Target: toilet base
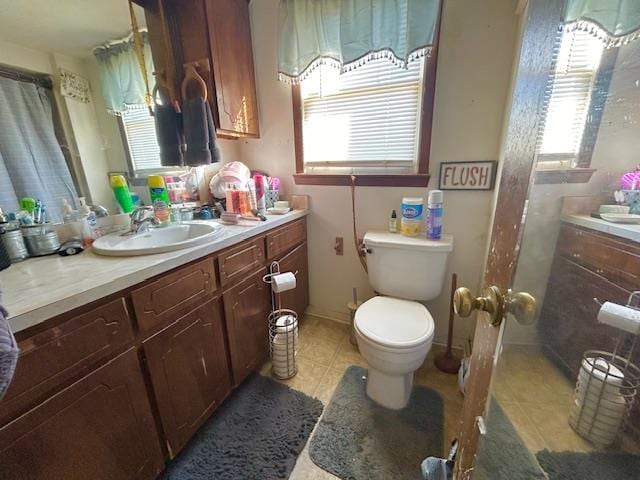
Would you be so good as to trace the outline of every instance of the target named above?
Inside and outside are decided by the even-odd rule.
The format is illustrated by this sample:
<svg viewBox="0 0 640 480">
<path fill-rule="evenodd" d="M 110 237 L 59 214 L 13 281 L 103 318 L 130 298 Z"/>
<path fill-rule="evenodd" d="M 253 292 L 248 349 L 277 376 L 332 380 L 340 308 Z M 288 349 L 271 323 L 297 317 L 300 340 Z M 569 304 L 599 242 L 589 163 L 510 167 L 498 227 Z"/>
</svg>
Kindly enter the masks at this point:
<svg viewBox="0 0 640 480">
<path fill-rule="evenodd" d="M 369 398 L 384 407 L 391 409 L 403 409 L 408 403 L 411 395 L 413 382 L 413 372 L 403 375 L 390 375 L 370 367 L 368 373 L 366 387 L 366 392 Z"/>
</svg>

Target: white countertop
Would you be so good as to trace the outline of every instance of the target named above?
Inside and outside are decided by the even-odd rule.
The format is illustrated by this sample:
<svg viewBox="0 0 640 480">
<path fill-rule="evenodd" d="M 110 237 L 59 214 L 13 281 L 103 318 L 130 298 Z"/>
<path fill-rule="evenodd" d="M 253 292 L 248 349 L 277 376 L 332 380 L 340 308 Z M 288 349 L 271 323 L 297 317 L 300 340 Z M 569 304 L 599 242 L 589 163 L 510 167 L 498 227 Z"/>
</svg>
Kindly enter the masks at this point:
<svg viewBox="0 0 640 480">
<path fill-rule="evenodd" d="M 594 218 L 588 215 L 563 215 L 562 220 L 569 223 L 606 233 L 634 241 L 640 242 L 640 224 L 622 224 L 609 222 L 605 220 Z"/>
<path fill-rule="evenodd" d="M 244 225 L 226 225 L 222 236 L 215 239 L 212 243 L 166 253 L 127 257 L 112 257 L 96 255 L 89 249 L 78 255 L 66 257 L 55 255 L 30 259 L 12 265 L 7 269 L 0 272 L 0 289 L 2 293 L 2 303 L 9 313 L 9 324 L 15 333 L 58 315 L 139 283 L 147 279 L 238 243 L 248 238 L 307 215 L 309 210 L 296 210 L 283 215 L 267 215 L 267 222 L 244 221 Z"/>
</svg>

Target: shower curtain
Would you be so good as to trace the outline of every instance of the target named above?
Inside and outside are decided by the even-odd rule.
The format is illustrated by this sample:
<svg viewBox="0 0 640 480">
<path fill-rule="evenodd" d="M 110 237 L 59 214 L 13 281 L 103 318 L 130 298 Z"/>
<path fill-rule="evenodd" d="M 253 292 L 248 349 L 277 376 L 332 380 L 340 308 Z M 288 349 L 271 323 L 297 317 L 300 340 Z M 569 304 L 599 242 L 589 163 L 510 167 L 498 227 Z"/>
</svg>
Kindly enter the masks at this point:
<svg viewBox="0 0 640 480">
<path fill-rule="evenodd" d="M 41 200 L 47 207 L 49 219 L 61 219 L 61 198 L 67 198 L 73 206 L 76 202 L 77 194 L 70 172 L 55 134 L 51 102 L 49 92 L 44 88 L 34 84 L 12 79 L 0 77 L 0 207 L 6 212 L 17 211 L 20 197 L 31 197 Z"/>
</svg>

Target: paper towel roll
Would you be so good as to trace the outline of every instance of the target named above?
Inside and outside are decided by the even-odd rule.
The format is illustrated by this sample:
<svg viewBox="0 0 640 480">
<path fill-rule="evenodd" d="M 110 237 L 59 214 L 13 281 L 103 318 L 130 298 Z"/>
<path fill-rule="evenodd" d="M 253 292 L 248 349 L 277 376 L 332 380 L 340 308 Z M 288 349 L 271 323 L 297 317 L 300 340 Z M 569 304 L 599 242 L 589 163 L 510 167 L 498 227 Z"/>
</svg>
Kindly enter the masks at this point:
<svg viewBox="0 0 640 480">
<path fill-rule="evenodd" d="M 274 292 L 279 293 L 294 289 L 296 286 L 296 279 L 295 275 L 291 272 L 288 272 L 272 276 L 272 287 Z"/>
<path fill-rule="evenodd" d="M 630 307 L 620 305 L 610 302 L 605 302 L 601 307 L 598 313 L 597 320 L 601 323 L 606 324 L 633 334 L 636 335 L 640 334 L 640 311 Z"/>
</svg>

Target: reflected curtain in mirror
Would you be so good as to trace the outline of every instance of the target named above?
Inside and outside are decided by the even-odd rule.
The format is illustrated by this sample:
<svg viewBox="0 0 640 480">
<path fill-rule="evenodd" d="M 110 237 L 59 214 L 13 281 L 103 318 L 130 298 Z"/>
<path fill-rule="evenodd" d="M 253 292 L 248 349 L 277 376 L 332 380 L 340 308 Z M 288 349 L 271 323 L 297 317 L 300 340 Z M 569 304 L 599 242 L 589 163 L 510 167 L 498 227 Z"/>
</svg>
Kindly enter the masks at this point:
<svg viewBox="0 0 640 480">
<path fill-rule="evenodd" d="M 46 205 L 51 219 L 60 218 L 61 199 L 66 198 L 75 206 L 77 194 L 70 172 L 55 134 L 50 91 L 40 86 L 31 83 L 0 77 L 0 206 L 6 211 L 18 211 L 18 199 L 27 196 L 39 199 Z"/>
<path fill-rule="evenodd" d="M 428 54 L 433 43 L 435 28 L 439 11 L 439 0 L 280 0 L 280 33 L 278 55 L 278 65 L 279 79 L 284 82 L 296 84 L 303 80 L 318 64 L 330 64 L 340 68 L 343 73 L 375 59 L 387 58 L 400 67 L 405 68 L 408 62 L 421 58 Z"/>
<path fill-rule="evenodd" d="M 640 28 L 640 2 L 636 0 L 568 0 L 564 23 L 574 28 L 586 31 L 593 34 L 605 42 L 607 47 L 620 46 L 638 38 L 638 32 Z"/>
<path fill-rule="evenodd" d="M 107 110 L 111 113 L 118 115 L 130 108 L 141 108 L 145 106 L 145 99 L 146 91 L 145 84 L 136 52 L 133 38 L 129 37 L 123 40 L 115 41 L 95 48 L 93 52 L 98 64 L 102 92 Z M 143 53 L 149 85 L 155 85 L 152 73 L 154 69 L 147 33 L 142 31 Z"/>
</svg>

